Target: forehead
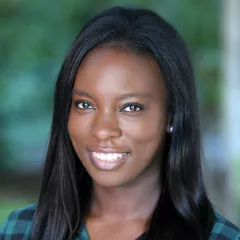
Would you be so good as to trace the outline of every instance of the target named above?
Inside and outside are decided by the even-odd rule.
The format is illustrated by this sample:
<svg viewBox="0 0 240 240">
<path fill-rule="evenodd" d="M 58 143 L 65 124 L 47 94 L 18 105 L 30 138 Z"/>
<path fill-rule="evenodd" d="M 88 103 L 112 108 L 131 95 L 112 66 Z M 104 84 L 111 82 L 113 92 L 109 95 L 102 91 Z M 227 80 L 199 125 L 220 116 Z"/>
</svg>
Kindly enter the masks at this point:
<svg viewBox="0 0 240 240">
<path fill-rule="evenodd" d="M 149 55 L 143 55 L 130 53 L 119 49 L 112 49 L 104 47 L 105 48 L 97 48 L 88 53 L 82 62 L 78 70 L 75 81 L 74 88 L 78 88 L 86 90 L 92 90 L 96 89 L 101 92 L 107 91 L 110 93 L 125 93 L 128 91 L 140 91 L 151 92 L 159 95 L 165 95 L 165 88 L 163 78 L 158 65 L 154 59 Z"/>
</svg>

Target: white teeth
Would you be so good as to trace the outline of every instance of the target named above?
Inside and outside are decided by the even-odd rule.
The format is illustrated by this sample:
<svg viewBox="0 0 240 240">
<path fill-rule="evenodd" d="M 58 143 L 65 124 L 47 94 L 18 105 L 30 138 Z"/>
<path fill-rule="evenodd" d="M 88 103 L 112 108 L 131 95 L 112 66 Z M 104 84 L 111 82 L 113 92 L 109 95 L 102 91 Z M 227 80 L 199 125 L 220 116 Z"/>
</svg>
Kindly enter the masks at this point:
<svg viewBox="0 0 240 240">
<path fill-rule="evenodd" d="M 104 160 L 105 157 L 103 153 L 100 154 L 100 159 L 103 160 Z"/>
<path fill-rule="evenodd" d="M 93 152 L 93 155 L 98 158 L 104 161 L 114 161 L 126 154 L 127 153 L 120 154 L 122 153 L 105 153 L 107 154 L 103 153 Z"/>
</svg>

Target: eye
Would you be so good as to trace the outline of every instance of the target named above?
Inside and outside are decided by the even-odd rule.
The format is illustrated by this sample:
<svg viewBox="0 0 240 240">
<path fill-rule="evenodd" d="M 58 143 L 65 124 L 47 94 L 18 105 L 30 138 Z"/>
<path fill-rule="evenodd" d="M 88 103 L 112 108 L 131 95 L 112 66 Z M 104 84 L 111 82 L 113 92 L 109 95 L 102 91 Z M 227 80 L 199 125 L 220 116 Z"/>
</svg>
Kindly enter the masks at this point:
<svg viewBox="0 0 240 240">
<path fill-rule="evenodd" d="M 142 106 L 138 104 L 128 104 L 128 105 L 124 107 L 122 111 L 127 112 L 136 112 L 140 111 L 144 109 L 143 106 Z"/>
<path fill-rule="evenodd" d="M 93 109 L 92 105 L 90 104 L 86 101 L 77 101 L 75 104 L 76 107 L 82 110 L 91 109 Z"/>
</svg>

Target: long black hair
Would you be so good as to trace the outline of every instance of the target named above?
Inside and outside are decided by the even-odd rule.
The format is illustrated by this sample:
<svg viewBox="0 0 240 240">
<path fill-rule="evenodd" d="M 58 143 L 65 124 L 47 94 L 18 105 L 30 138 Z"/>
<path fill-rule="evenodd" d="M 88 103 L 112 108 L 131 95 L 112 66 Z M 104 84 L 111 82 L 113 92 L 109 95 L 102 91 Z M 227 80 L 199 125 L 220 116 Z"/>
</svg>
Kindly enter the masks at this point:
<svg viewBox="0 0 240 240">
<path fill-rule="evenodd" d="M 203 182 L 201 162 L 200 134 L 194 77 L 189 57 L 184 41 L 172 26 L 154 12 L 144 9 L 136 9 L 120 7 L 114 7 L 100 13 L 88 22 L 77 37 L 71 49 L 65 58 L 56 83 L 54 111 L 49 145 L 46 158 L 41 190 L 33 224 L 32 239 L 37 240 L 51 240 L 74 239 L 88 212 L 91 199 L 92 184 L 91 179 L 75 153 L 68 134 L 67 125 L 71 102 L 71 96 L 77 70 L 86 55 L 97 46 L 116 47 L 138 54 L 150 54 L 158 64 L 166 85 L 168 95 L 169 111 L 172 116 L 173 133 L 167 137 L 164 157 L 161 168 L 162 194 L 149 220 L 146 238 L 151 240 L 164 239 L 208 239 L 215 217 L 211 204 L 207 197 Z"/>
</svg>

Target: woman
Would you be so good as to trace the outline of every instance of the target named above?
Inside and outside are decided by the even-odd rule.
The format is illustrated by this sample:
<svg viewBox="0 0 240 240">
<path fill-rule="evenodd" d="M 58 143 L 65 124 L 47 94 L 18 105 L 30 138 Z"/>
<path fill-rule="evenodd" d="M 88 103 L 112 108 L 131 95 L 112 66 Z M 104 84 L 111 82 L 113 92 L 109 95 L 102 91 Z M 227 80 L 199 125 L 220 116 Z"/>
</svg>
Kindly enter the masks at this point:
<svg viewBox="0 0 240 240">
<path fill-rule="evenodd" d="M 40 240 L 79 239 L 90 240 L 103 239 L 151 239 L 240 239 L 240 234 L 237 228 L 215 212 L 206 194 L 203 182 L 201 167 L 199 126 L 193 73 L 184 42 L 173 27 L 156 14 L 148 10 L 114 7 L 99 14 L 86 25 L 77 38 L 65 59 L 56 84 L 55 101 L 51 135 L 46 160 L 41 191 L 38 203 L 13 212 L 6 221 L 1 231 L 1 239 L 29 239 Z"/>
</svg>

